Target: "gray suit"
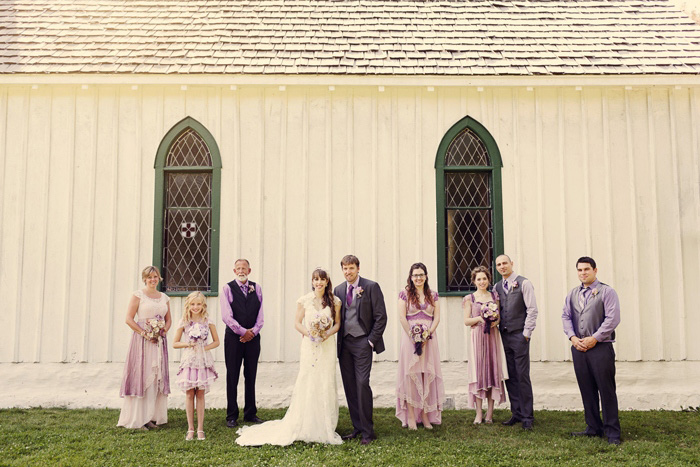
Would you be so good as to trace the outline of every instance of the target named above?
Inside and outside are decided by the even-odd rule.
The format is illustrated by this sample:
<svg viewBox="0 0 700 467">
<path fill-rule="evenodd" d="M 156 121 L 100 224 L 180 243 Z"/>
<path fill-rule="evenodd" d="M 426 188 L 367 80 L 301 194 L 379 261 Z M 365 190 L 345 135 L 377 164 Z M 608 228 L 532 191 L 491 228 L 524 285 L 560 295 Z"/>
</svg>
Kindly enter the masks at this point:
<svg viewBox="0 0 700 467">
<path fill-rule="evenodd" d="M 347 304 L 347 281 L 334 288 L 334 293 L 341 301 L 341 325 L 337 340 L 339 364 L 345 393 L 352 423 L 355 431 L 361 433 L 362 437 L 370 439 L 375 437 L 372 418 L 373 404 L 373 395 L 369 384 L 372 361 L 372 350 L 380 354 L 385 348 L 382 335 L 386 326 L 387 318 L 383 294 L 378 283 L 359 277 L 358 288 L 362 289 L 360 296 L 355 295 L 350 308 Z"/>
</svg>

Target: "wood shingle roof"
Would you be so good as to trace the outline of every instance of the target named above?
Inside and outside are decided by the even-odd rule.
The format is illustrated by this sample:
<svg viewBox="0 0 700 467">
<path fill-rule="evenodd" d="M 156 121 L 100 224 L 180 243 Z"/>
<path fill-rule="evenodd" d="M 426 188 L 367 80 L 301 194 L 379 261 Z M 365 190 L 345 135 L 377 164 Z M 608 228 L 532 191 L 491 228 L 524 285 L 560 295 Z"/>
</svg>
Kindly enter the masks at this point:
<svg viewBox="0 0 700 467">
<path fill-rule="evenodd" d="M 667 0 L 561 0 L 469 1 L 457 0 L 423 1 L 363 0 L 343 1 L 321 0 L 16 0 L 0 3 L 0 74 L 35 73 L 264 74 L 397 75 L 585 75 L 618 74 L 698 74 L 700 70 L 700 27 Z"/>
</svg>

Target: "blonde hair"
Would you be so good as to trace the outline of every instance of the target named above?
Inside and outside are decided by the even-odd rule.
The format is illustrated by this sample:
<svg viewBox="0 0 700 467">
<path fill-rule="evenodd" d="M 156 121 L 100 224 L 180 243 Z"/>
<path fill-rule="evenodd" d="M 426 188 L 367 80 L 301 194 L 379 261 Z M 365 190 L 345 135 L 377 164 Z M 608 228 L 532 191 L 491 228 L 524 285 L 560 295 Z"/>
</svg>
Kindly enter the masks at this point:
<svg viewBox="0 0 700 467">
<path fill-rule="evenodd" d="M 147 277 L 154 272 L 158 275 L 159 279 L 163 280 L 162 279 L 162 277 L 158 269 L 154 266 L 146 266 L 148 267 L 144 268 L 141 274 L 142 278 L 142 280 L 145 284 Z"/>
<path fill-rule="evenodd" d="M 203 303 L 203 308 L 202 315 L 203 319 L 207 319 L 208 317 L 207 305 L 205 296 L 199 291 L 196 291 L 191 293 L 186 297 L 185 301 L 183 317 L 182 318 L 183 322 L 187 322 L 191 320 L 192 316 L 190 309 L 192 305 L 195 301 L 199 300 Z"/>
</svg>

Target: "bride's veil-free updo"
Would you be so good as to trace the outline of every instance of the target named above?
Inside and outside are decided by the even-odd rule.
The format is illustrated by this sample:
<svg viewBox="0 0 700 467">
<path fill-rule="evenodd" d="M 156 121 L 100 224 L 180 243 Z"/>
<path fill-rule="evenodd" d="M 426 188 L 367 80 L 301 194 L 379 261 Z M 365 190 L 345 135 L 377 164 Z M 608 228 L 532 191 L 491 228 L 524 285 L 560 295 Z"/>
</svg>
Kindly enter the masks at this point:
<svg viewBox="0 0 700 467">
<path fill-rule="evenodd" d="M 318 278 L 318 279 L 327 280 L 327 284 L 323 296 L 322 306 L 324 307 L 329 306 L 332 310 L 334 307 L 334 300 L 332 283 L 330 278 L 328 274 L 323 268 L 317 267 L 312 273 L 312 280 Z M 314 290 L 313 283 L 312 285 L 312 291 Z"/>
</svg>

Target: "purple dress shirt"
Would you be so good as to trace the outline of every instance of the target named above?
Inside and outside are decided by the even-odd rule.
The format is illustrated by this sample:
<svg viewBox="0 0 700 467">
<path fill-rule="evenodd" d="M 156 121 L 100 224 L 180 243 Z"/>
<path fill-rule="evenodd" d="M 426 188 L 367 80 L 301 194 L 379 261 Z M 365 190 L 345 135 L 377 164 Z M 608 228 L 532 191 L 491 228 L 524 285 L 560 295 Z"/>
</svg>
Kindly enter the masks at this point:
<svg viewBox="0 0 700 467">
<path fill-rule="evenodd" d="M 223 287 L 223 292 L 220 298 L 220 302 L 222 318 L 227 327 L 228 327 L 235 333 L 243 337 L 247 329 L 241 326 L 233 317 L 233 311 L 230 304 L 233 298 L 231 289 L 227 283 Z M 262 293 L 260 284 L 256 283 L 255 286 L 255 292 L 260 302 L 260 306 L 255 325 L 252 329 L 253 335 L 258 335 L 264 324 L 263 309 L 263 304 Z M 237 279 L 235 281 L 238 286 L 248 286 L 248 281 L 244 284 Z"/>
<path fill-rule="evenodd" d="M 526 317 L 523 331 L 523 335 L 528 338 L 530 338 L 536 326 L 536 321 L 538 314 L 538 310 L 536 302 L 534 287 L 528 278 L 518 285 L 521 289 L 521 291 L 526 308 Z M 512 272 L 508 279 L 503 278 L 503 282 L 508 281 L 508 289 L 504 291 L 509 294 L 513 287 L 513 283 L 518 276 L 518 273 Z"/>
<path fill-rule="evenodd" d="M 592 336 L 599 342 L 615 342 L 611 335 L 620 322 L 620 305 L 618 295 L 612 287 L 608 286 L 601 287 L 601 283 L 597 279 L 589 286 L 590 290 L 587 295 L 587 301 L 591 301 L 593 289 L 598 289 L 604 306 L 605 313 L 605 317 L 598 329 Z M 562 319 L 564 332 L 569 339 L 575 335 L 572 319 L 573 311 L 571 308 L 571 300 L 578 300 L 579 292 L 585 287 L 581 285 L 571 290 L 566 298 L 563 310 Z"/>
</svg>

